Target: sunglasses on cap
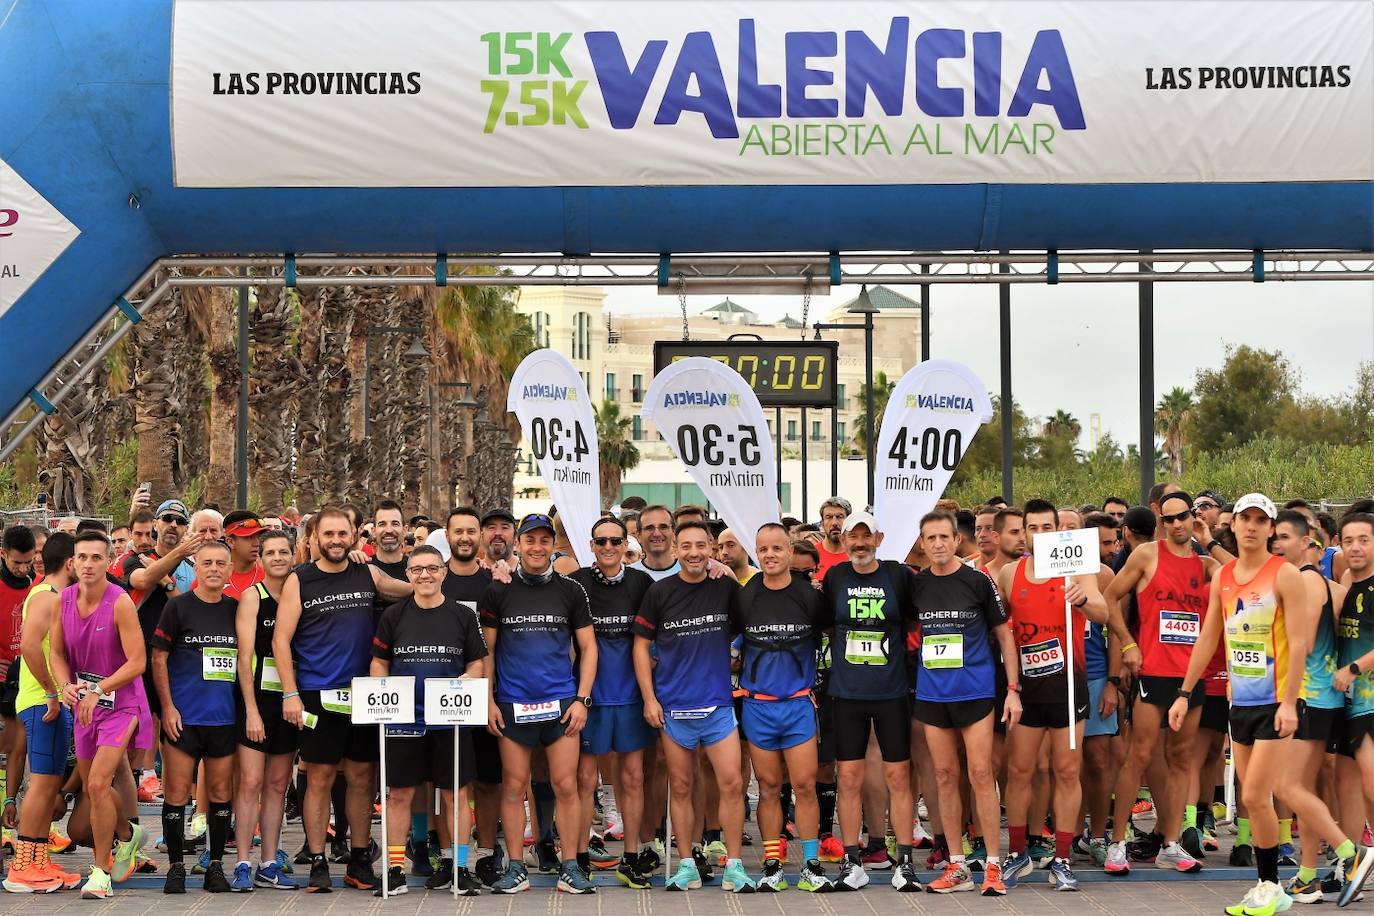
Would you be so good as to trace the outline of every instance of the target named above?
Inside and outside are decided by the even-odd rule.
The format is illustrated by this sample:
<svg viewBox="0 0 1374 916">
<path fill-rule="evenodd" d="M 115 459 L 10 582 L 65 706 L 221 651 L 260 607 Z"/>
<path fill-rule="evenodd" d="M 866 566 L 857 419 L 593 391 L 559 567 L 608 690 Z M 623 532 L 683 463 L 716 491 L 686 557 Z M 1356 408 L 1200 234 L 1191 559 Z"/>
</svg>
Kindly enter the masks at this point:
<svg viewBox="0 0 1374 916">
<path fill-rule="evenodd" d="M 625 543 L 625 538 L 618 536 L 605 536 L 593 538 L 593 544 L 599 547 L 603 547 L 608 545 L 618 547 Z"/>
</svg>

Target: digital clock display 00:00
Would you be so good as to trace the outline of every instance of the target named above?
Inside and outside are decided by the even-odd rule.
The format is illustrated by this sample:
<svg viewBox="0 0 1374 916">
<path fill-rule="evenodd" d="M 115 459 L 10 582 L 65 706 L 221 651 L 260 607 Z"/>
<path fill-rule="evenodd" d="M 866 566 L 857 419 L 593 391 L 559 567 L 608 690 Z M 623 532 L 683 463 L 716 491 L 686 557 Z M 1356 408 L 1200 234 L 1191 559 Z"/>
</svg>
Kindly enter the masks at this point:
<svg viewBox="0 0 1374 916">
<path fill-rule="evenodd" d="M 831 407 L 836 404 L 837 341 L 812 341 L 789 343 L 769 341 L 730 340 L 726 341 L 660 341 L 655 343 L 655 373 L 678 360 L 693 356 L 714 359 L 736 370 L 755 392 L 763 406 Z"/>
</svg>

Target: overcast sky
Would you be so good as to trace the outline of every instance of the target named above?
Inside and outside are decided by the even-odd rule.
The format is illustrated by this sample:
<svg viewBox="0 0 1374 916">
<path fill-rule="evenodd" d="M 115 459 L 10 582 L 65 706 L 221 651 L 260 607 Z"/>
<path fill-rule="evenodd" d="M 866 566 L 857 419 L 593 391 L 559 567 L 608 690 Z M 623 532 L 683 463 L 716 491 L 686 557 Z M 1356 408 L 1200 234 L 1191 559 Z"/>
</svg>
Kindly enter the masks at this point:
<svg viewBox="0 0 1374 916">
<path fill-rule="evenodd" d="M 1301 373 L 1304 391 L 1329 396 L 1349 390 L 1359 363 L 1374 357 L 1374 282 L 1324 281 L 1301 283 L 1159 283 L 1155 284 L 1156 345 L 1154 402 L 1175 385 L 1191 388 L 1198 367 L 1221 365 L 1226 345 L 1244 344 L 1283 352 Z M 1013 395 L 1029 415 L 1044 417 L 1061 408 L 1072 413 L 1084 427 L 1083 446 L 1088 447 L 1089 415 L 1100 412 L 1103 429 L 1123 444 L 1138 441 L 1138 326 L 1136 285 L 1125 283 L 1012 287 Z M 967 363 L 994 394 L 1000 391 L 997 289 L 992 285 L 968 287 L 934 285 L 931 294 L 931 355 Z M 607 305 L 617 313 L 675 314 L 676 300 L 638 287 L 608 289 Z M 773 321 L 785 313 L 801 317 L 801 296 L 733 296 L 729 297 Z M 812 300 L 812 320 L 858 293 L 858 288 L 846 286 Z M 725 297 L 715 295 L 689 297 L 689 311 L 696 313 Z M 912 285 L 897 290 L 916 299 L 920 290 Z"/>
</svg>

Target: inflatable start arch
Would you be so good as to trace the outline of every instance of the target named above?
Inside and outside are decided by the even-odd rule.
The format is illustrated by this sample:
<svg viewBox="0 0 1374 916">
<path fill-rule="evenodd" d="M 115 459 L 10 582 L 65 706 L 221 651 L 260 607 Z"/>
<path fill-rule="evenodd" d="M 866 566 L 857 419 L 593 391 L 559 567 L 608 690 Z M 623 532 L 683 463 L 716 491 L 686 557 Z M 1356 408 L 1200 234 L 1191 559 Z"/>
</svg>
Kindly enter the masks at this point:
<svg viewBox="0 0 1374 916">
<path fill-rule="evenodd" d="M 186 253 L 399 252 L 610 253 L 1232 249 L 1374 249 L 1374 3 L 1319 0 L 1301 5 L 1215 2 L 835 2 L 753 3 L 356 2 L 329 4 L 276 0 L 7 0 L 0 5 L 0 359 L 0 406 L 9 413 L 157 258 Z"/>
</svg>

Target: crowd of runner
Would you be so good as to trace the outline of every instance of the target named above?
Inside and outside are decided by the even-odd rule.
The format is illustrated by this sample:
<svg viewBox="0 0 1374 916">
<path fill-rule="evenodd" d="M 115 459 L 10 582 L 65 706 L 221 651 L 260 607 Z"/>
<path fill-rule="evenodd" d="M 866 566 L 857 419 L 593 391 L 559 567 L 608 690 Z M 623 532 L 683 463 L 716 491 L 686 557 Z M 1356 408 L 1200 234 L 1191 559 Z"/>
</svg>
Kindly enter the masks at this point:
<svg viewBox="0 0 1374 916">
<path fill-rule="evenodd" d="M 1143 507 L 1110 496 L 1099 506 L 937 504 L 903 562 L 877 559 L 884 534 L 874 516 L 834 496 L 813 525 L 792 518 L 749 532 L 725 530 L 700 507 L 622 502 L 591 529 L 592 565 L 581 568 L 558 516 L 456 507 L 444 519 L 406 518 L 396 502 L 269 517 L 136 499 L 132 519 L 110 532 L 96 521 L 4 530 L 0 586 L 0 753 L 7 755 L 4 844 L 14 852 L 3 885 L 13 893 L 78 892 L 100 900 L 134 873 L 159 870 L 144 849 L 154 841 L 168 856 L 164 892 L 186 893 L 188 857 L 208 892 L 333 888 L 331 864 L 344 864 L 343 885 L 380 894 L 379 857 L 392 895 L 407 892 L 407 871 L 432 889 L 513 894 L 528 889 L 530 869 L 555 875 L 560 892 L 595 893 L 601 868 L 628 888 L 645 889 L 675 848 L 665 887 L 681 892 L 714 882 L 734 893 L 788 889 L 819 893 L 863 889 L 880 872 L 897 891 L 1006 893 L 1041 868 L 1058 891 L 1080 890 L 1074 864 L 1124 878 L 1135 866 L 1197 873 L 1217 850 L 1226 754 L 1235 762 L 1236 836 L 1228 864 L 1256 868 L 1258 881 L 1228 913 L 1267 916 L 1297 903 L 1357 900 L 1373 861 L 1367 825 L 1374 817 L 1374 641 L 1364 608 L 1374 611 L 1374 500 L 1358 503 L 1339 519 L 1253 492 L 1234 501 L 1159 484 Z M 385 727 L 386 786 L 378 786 L 379 732 L 351 721 L 353 677 L 415 676 L 414 725 Z M 487 728 L 426 724 L 423 680 L 484 676 L 491 686 Z M 1040 580 L 1031 561 L 1038 533 L 1096 528 L 1100 573 Z M 762 844 L 762 871 L 748 874 L 741 857 L 750 815 Z M 281 847 L 282 822 L 299 816 L 306 844 L 294 855 Z M 58 864 L 77 843 L 94 851 L 86 876 Z M 160 839 L 138 818 L 139 804 L 161 804 Z M 388 847 L 372 842 L 373 814 L 387 819 Z"/>
</svg>

